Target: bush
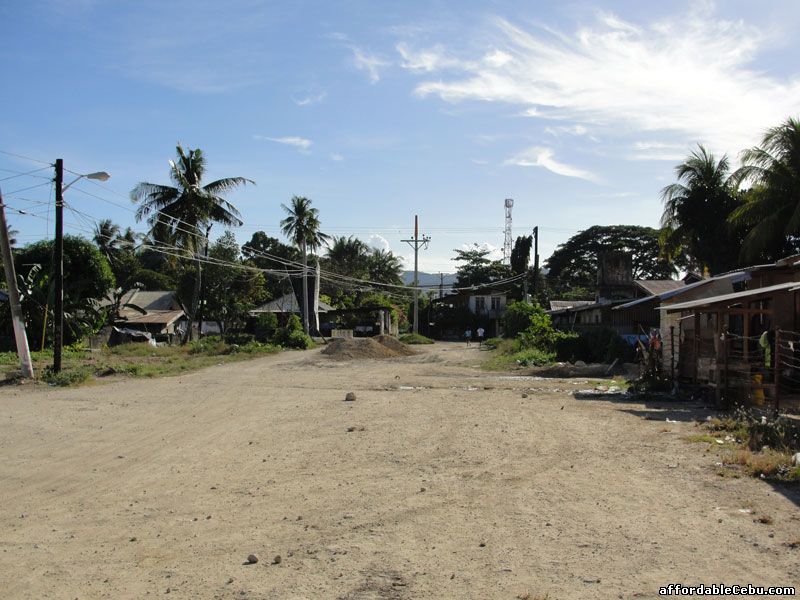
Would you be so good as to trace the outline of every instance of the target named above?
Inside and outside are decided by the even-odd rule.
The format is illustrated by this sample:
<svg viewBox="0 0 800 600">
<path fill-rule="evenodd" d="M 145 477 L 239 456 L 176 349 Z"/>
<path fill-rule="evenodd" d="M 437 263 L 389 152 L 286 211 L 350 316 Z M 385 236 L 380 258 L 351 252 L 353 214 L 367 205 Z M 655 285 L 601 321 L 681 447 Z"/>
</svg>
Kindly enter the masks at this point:
<svg viewBox="0 0 800 600">
<path fill-rule="evenodd" d="M 253 334 L 243 333 L 229 333 L 225 334 L 224 338 L 225 343 L 230 344 L 235 344 L 241 346 L 248 344 L 255 341 L 255 337 Z"/>
<path fill-rule="evenodd" d="M 197 354 L 218 355 L 230 353 L 230 348 L 220 336 L 209 336 L 193 341 L 189 343 L 189 354 Z"/>
<path fill-rule="evenodd" d="M 504 341 L 503 338 L 496 337 L 494 338 L 490 338 L 484 341 L 484 345 L 486 345 L 490 349 L 494 350 Z"/>
<path fill-rule="evenodd" d="M 260 342 L 264 342 L 270 340 L 274 335 L 279 326 L 277 316 L 273 313 L 262 313 L 256 318 L 254 327 L 255 335 L 255 339 Z"/>
<path fill-rule="evenodd" d="M 50 385 L 59 386 L 68 386 L 80 384 L 88 380 L 92 375 L 92 370 L 88 367 L 80 367 L 64 369 L 57 373 L 52 372 L 52 368 L 48 367 L 42 374 L 42 380 Z"/>
<path fill-rule="evenodd" d="M 435 342 L 433 340 L 427 337 L 420 334 L 412 334 L 406 334 L 399 337 L 400 341 L 406 344 L 432 344 Z"/>
<path fill-rule="evenodd" d="M 555 354 L 538 348 L 528 348 L 511 355 L 511 357 L 519 366 L 543 366 L 553 363 L 555 358 Z"/>
<path fill-rule="evenodd" d="M 303 332 L 303 326 L 301 321 L 298 315 L 292 314 L 289 318 L 286 325 L 284 329 L 290 332 L 298 331 L 299 332 Z"/>
<path fill-rule="evenodd" d="M 525 302 L 513 302 L 508 304 L 502 319 L 502 323 L 505 337 L 513 338 L 524 331 L 527 330 L 538 322 L 541 326 L 541 321 L 545 318 L 549 324 L 549 317 L 538 304 L 529 304 Z"/>
<path fill-rule="evenodd" d="M 273 342 L 286 348 L 303 349 L 307 349 L 314 346 L 313 340 L 301 330 L 290 329 L 286 327 L 284 328 L 279 328 L 274 335 Z"/>
</svg>

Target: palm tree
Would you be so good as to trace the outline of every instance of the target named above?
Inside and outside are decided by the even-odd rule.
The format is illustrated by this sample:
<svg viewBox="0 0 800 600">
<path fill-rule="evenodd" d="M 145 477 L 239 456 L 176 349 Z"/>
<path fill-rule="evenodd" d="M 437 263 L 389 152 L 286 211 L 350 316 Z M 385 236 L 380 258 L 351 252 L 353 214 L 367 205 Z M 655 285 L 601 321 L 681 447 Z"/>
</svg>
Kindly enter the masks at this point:
<svg viewBox="0 0 800 600">
<path fill-rule="evenodd" d="M 195 257 L 196 271 L 192 301 L 190 305 L 189 326 L 183 341 L 190 341 L 192 334 L 192 326 L 197 310 L 201 287 L 201 274 L 202 264 L 200 251 L 206 232 L 212 223 L 220 223 L 228 227 L 242 225 L 241 215 L 234 205 L 224 199 L 223 195 L 240 186 L 254 181 L 241 177 L 223 178 L 202 186 L 202 179 L 206 168 L 205 157 L 200 149 L 185 150 L 179 144 L 176 148 L 177 161 L 170 161 L 170 178 L 174 186 L 141 182 L 131 192 L 132 201 L 140 203 L 136 213 L 137 221 L 147 218 L 153 239 L 168 239 Z"/>
<path fill-rule="evenodd" d="M 120 242 L 119 237 L 121 228 L 110 219 L 104 219 L 95 225 L 94 240 L 101 252 L 111 264 L 115 256 L 119 250 L 120 246 Z"/>
<path fill-rule="evenodd" d="M 742 152 L 742 166 L 732 175 L 732 180 L 737 186 L 749 181 L 752 185 L 747 195 L 747 201 L 731 215 L 731 222 L 746 226 L 749 230 L 744 240 L 743 251 L 748 258 L 765 252 L 770 253 L 786 251 L 797 245 L 797 238 L 800 234 L 800 119 L 789 118 L 783 123 L 766 131 L 759 146 Z"/>
<path fill-rule="evenodd" d="M 403 259 L 389 250 L 385 250 L 373 249 L 372 253 L 368 257 L 368 276 L 369 280 L 379 283 L 396 284 L 401 284 L 402 280 L 401 276 L 403 268 Z"/>
<path fill-rule="evenodd" d="M 663 188 L 661 195 L 665 207 L 661 219 L 662 231 L 660 240 L 663 254 L 671 261 L 685 254 L 691 267 L 701 270 L 706 268 L 712 273 L 720 273 L 736 267 L 739 243 L 737 233 L 727 222 L 727 218 L 740 203 L 729 181 L 729 161 L 725 154 L 719 161 L 701 145 L 682 163 L 675 167 L 677 182 Z"/>
<path fill-rule="evenodd" d="M 368 246 L 361 240 L 353 236 L 346 237 L 342 236 L 340 237 L 333 237 L 325 258 L 332 271 L 342 274 L 360 278 L 367 275 L 368 261 L 370 250 Z"/>
<path fill-rule="evenodd" d="M 293 196 L 291 200 L 291 207 L 281 203 L 282 208 L 288 215 L 280 222 L 281 230 L 302 252 L 303 270 L 303 321 L 305 334 L 309 333 L 307 270 L 307 255 L 309 250 L 313 251 L 324 243 L 330 237 L 320 232 L 319 210 L 311 207 L 311 200 L 304 197 Z"/>
</svg>

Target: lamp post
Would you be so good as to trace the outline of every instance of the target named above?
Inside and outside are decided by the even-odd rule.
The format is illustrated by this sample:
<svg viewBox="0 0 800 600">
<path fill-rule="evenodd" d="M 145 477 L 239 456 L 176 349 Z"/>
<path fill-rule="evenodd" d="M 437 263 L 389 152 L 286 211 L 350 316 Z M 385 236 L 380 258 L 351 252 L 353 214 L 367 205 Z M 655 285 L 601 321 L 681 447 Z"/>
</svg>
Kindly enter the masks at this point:
<svg viewBox="0 0 800 600">
<path fill-rule="evenodd" d="M 97 172 L 79 176 L 67 185 L 63 186 L 63 159 L 58 158 L 55 164 L 55 246 L 54 250 L 55 282 L 54 315 L 54 350 L 53 373 L 60 372 L 62 364 L 63 334 L 63 315 L 64 311 L 63 302 L 64 273 L 63 268 L 63 192 L 75 183 L 83 178 L 104 181 L 108 180 L 110 176 L 107 172 Z"/>
</svg>

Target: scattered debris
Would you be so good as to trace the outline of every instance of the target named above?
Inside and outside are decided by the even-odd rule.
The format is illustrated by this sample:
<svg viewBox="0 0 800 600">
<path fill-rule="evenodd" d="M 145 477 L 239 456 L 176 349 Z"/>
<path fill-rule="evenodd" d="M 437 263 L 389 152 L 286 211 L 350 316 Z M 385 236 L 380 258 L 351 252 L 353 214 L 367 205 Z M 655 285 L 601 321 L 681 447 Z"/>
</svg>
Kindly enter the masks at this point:
<svg viewBox="0 0 800 600">
<path fill-rule="evenodd" d="M 281 564 L 282 560 L 282 557 L 279 555 L 277 555 L 273 558 L 272 563 L 274 565 L 276 565 Z"/>
<path fill-rule="evenodd" d="M 356 400 L 356 396 L 354 392 L 351 391 L 346 394 L 345 401 L 350 402 L 352 402 Z"/>
<path fill-rule="evenodd" d="M 246 564 L 254 564 L 258 563 L 259 559 L 258 558 L 255 554 L 249 554 L 245 563 Z"/>
</svg>

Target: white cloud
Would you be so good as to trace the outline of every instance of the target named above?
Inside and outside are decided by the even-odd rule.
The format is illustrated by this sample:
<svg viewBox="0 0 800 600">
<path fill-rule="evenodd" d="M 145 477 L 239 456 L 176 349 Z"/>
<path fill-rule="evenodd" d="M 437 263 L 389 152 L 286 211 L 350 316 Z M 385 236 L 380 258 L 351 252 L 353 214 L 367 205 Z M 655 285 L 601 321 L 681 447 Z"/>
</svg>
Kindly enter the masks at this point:
<svg viewBox="0 0 800 600">
<path fill-rule="evenodd" d="M 369 247 L 377 250 L 381 250 L 386 251 L 390 250 L 390 243 L 383 236 L 376 234 L 371 234 L 367 243 Z"/>
<path fill-rule="evenodd" d="M 716 151 L 734 153 L 757 142 L 764 131 L 800 109 L 800 76 L 783 80 L 752 68 L 753 59 L 768 40 L 764 33 L 740 21 L 727 21 L 715 16 L 707 4 L 696 11 L 671 19 L 642 24 L 629 23 L 612 14 L 600 14 L 593 25 L 579 28 L 570 34 L 542 29 L 525 30 L 499 18 L 494 21 L 495 50 L 476 61 L 453 56 L 439 45 L 414 55 L 425 59 L 412 63 L 437 77 L 420 83 L 414 91 L 422 97 L 436 95 L 448 102 L 472 100 L 520 105 L 528 116 L 565 120 L 601 126 L 620 135 L 636 131 L 665 132 L 690 144 L 702 140 Z M 461 74 L 446 76 L 445 69 L 460 68 Z"/>
<path fill-rule="evenodd" d="M 273 137 L 258 135 L 254 135 L 253 138 L 260 141 L 269 141 L 281 144 L 292 146 L 297 148 L 301 151 L 307 151 L 313 143 L 311 140 L 296 136 Z"/>
<path fill-rule="evenodd" d="M 356 46 L 349 47 L 353 53 L 354 59 L 354 63 L 357 69 L 367 71 L 371 83 L 377 83 L 380 79 L 380 71 L 382 68 L 390 65 L 390 63 L 376 55 L 368 53 Z"/>
<path fill-rule="evenodd" d="M 470 244 L 466 243 L 461 245 L 460 249 L 465 251 L 480 250 L 489 252 L 486 258 L 490 260 L 503 260 L 503 248 L 495 245 L 489 242 L 482 242 L 480 243 L 474 243 Z"/>
<path fill-rule="evenodd" d="M 481 159 L 477 159 L 473 158 L 472 160 L 471 158 L 471 162 L 477 165 L 487 165 L 489 161 Z"/>
<path fill-rule="evenodd" d="M 564 133 L 576 136 L 582 136 L 587 134 L 588 130 L 585 126 L 578 124 L 573 124 L 575 125 L 552 127 L 546 127 L 545 132 L 557 137 L 561 134 Z"/>
<path fill-rule="evenodd" d="M 329 156 L 330 159 L 334 161 L 342 161 L 344 160 L 344 156 L 340 154 L 336 153 L 331 153 Z"/>
<path fill-rule="evenodd" d="M 552 149 L 541 147 L 532 147 L 507 160 L 505 164 L 527 167 L 541 167 L 559 175 L 583 179 L 588 181 L 597 182 L 597 177 L 592 173 L 560 162 L 555 159 Z"/>
<path fill-rule="evenodd" d="M 430 49 L 421 51 L 415 51 L 409 48 L 407 44 L 401 42 L 396 45 L 396 49 L 403 59 L 401 66 L 406 69 L 412 71 L 431 72 L 439 69 L 452 68 L 467 68 L 469 65 L 447 55 L 441 45 L 437 45 Z"/>
<path fill-rule="evenodd" d="M 316 94 L 309 94 L 300 98 L 296 98 L 292 97 L 293 102 L 298 106 L 307 106 L 319 103 L 323 101 L 327 97 L 327 92 L 323 92 Z"/>
</svg>

